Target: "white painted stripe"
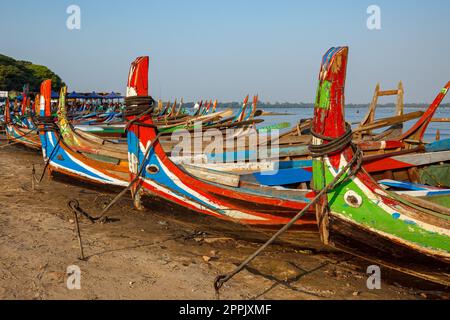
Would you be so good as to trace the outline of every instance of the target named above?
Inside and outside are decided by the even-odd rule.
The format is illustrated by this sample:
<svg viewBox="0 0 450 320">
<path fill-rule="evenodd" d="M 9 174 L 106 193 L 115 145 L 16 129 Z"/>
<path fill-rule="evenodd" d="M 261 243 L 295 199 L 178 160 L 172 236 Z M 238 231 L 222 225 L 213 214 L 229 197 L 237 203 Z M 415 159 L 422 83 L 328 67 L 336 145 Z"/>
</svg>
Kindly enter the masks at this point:
<svg viewBox="0 0 450 320">
<path fill-rule="evenodd" d="M 128 186 L 128 182 L 114 178 L 103 173 L 99 171 L 71 156 L 69 153 L 65 152 L 66 155 L 74 162 L 80 166 L 85 168 L 86 170 L 90 171 L 106 180 L 104 180 L 94 177 L 74 169 L 69 168 L 65 166 L 62 166 L 52 161 L 49 162 L 56 167 L 93 180 L 98 181 L 103 183 L 107 183 L 122 186 Z M 55 148 L 55 144 L 50 132 L 48 132 L 49 139 L 53 148 Z"/>
<path fill-rule="evenodd" d="M 210 200 L 197 192 L 185 184 L 164 165 L 160 159 L 156 156 L 159 165 L 176 186 L 184 190 L 191 195 L 210 205 L 214 207 L 218 210 L 223 210 L 225 215 L 235 219 L 260 220 L 267 220 L 267 219 L 249 214 L 240 211 L 234 210 L 230 210 L 229 208 L 222 206 L 218 203 Z M 149 179 L 145 179 L 146 182 L 164 192 L 171 195 L 200 209 L 205 210 L 211 211 L 202 205 L 180 196 L 174 193 L 168 189 L 154 183 L 151 183 Z M 138 143 L 141 149 L 141 152 L 146 153 L 146 148 L 143 148 L 142 143 Z M 147 145 L 147 147 L 149 146 L 150 140 Z"/>
</svg>

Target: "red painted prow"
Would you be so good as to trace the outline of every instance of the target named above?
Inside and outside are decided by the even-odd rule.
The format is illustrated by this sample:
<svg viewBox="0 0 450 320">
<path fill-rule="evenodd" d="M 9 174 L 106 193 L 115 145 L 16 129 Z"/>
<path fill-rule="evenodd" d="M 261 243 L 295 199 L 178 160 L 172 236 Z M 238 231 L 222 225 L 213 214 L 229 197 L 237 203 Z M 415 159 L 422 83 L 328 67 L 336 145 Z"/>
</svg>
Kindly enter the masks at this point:
<svg viewBox="0 0 450 320">
<path fill-rule="evenodd" d="M 148 96 L 148 80 L 149 60 L 149 56 L 143 56 L 137 58 L 131 65 L 129 73 L 127 86 L 127 90 L 126 97 L 137 96 Z"/>
<path fill-rule="evenodd" d="M 40 108 L 39 104 L 40 98 L 40 94 L 36 94 L 35 97 L 33 104 L 33 108 L 35 115 L 39 115 L 39 108 Z"/>
<path fill-rule="evenodd" d="M 132 62 L 129 73 L 127 85 L 127 97 L 140 96 L 148 96 L 148 80 L 149 60 L 149 56 L 142 56 L 137 58 Z M 151 114 L 143 117 L 139 120 L 148 123 L 153 123 Z M 138 127 L 133 125 L 129 129 L 137 134 Z M 131 120 L 134 116 L 128 119 Z"/>
<path fill-rule="evenodd" d="M 345 84 L 348 54 L 348 47 L 332 47 L 323 57 L 319 75 L 319 80 L 314 111 L 313 128 L 314 132 L 327 137 L 334 138 L 342 136 L 345 132 L 344 95 Z M 331 164 L 335 167 L 339 166 L 340 153 L 330 156 Z M 327 143 L 325 140 L 323 143 Z"/>
<path fill-rule="evenodd" d="M 11 119 L 10 112 L 10 103 L 9 98 L 6 98 L 4 114 L 5 119 L 5 123 L 7 124 L 9 123 Z"/>
<path fill-rule="evenodd" d="M 29 107 L 28 86 L 27 88 L 26 84 L 23 88 L 22 97 L 23 97 L 22 101 L 21 110 L 21 114 L 22 116 L 26 115 L 28 107 Z"/>
<path fill-rule="evenodd" d="M 40 116 L 51 116 L 51 92 L 52 82 L 49 78 L 49 80 L 46 80 L 41 83 L 40 92 L 40 100 L 39 104 L 40 108 Z"/>
<path fill-rule="evenodd" d="M 243 103 L 238 119 L 238 121 L 242 121 L 244 117 L 248 102 L 249 98 L 249 95 L 247 95 L 244 100 Z"/>
<path fill-rule="evenodd" d="M 257 105 L 259 100 L 259 96 L 257 95 L 253 97 L 253 102 L 252 117 L 255 113 L 257 108 Z"/>
<path fill-rule="evenodd" d="M 409 139 L 415 140 L 422 141 L 425 132 L 430 122 L 431 122 L 432 118 L 440 104 L 447 94 L 450 87 L 450 80 L 439 93 L 435 99 L 422 116 L 417 122 L 417 123 L 401 136 L 400 140 Z"/>
</svg>

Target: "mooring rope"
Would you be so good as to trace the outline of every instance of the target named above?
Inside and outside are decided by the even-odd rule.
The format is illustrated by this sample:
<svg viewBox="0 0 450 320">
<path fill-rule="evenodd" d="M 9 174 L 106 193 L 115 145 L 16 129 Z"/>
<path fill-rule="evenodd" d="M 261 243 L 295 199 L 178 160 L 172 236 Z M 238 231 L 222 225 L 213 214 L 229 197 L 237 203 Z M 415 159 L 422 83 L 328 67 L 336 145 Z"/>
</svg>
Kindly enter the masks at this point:
<svg viewBox="0 0 450 320">
<path fill-rule="evenodd" d="M 62 136 L 61 133 L 58 137 L 57 143 L 50 154 L 47 158 L 45 162 L 44 168 L 41 174 L 39 179 L 36 178 L 34 164 L 32 164 L 32 177 L 34 181 L 39 185 L 42 181 L 44 177 L 46 171 L 57 150 L 58 149 L 59 149 L 61 138 L 62 140 Z M 49 116 L 47 117 L 38 117 L 37 120 L 37 124 L 45 127 L 44 131 L 55 131 L 58 129 L 57 124 L 53 121 L 53 117 Z"/>
<path fill-rule="evenodd" d="M 356 145 L 352 143 L 352 134 L 351 129 L 347 123 L 347 129 L 345 134 L 337 138 L 332 138 L 319 135 L 311 130 L 313 135 L 329 142 L 328 144 L 316 145 L 314 146 L 310 145 L 309 148 L 313 147 L 311 151 L 314 155 L 314 157 L 321 157 L 338 152 L 348 145 L 352 147 L 354 154 L 353 158 L 346 164 L 331 182 L 320 191 L 311 202 L 310 202 L 287 223 L 278 231 L 265 243 L 252 254 L 243 261 L 239 266 L 229 273 L 217 276 L 214 281 L 214 287 L 218 298 L 220 289 L 227 281 L 228 281 L 241 271 L 264 250 L 271 244 L 281 235 L 285 232 L 298 220 L 314 205 L 321 199 L 321 197 L 336 187 L 336 186 L 345 182 L 357 173 L 361 167 L 362 161 L 362 152 Z M 347 176 L 342 179 L 343 175 L 350 169 Z M 331 143 L 331 147 L 327 146 Z"/>
<path fill-rule="evenodd" d="M 75 211 L 87 217 L 91 222 L 95 222 L 99 220 L 104 221 L 104 215 L 126 192 L 130 190 L 132 186 L 136 183 L 141 176 L 143 171 L 144 165 L 147 160 L 149 154 L 153 144 L 158 139 L 160 134 L 158 134 L 154 140 L 152 140 L 145 153 L 140 169 L 137 174 L 134 178 L 128 185 L 128 186 L 119 193 L 114 198 L 101 212 L 98 216 L 94 217 L 90 215 L 80 207 L 79 202 L 75 199 L 68 201 L 68 207 L 73 211 Z"/>
<path fill-rule="evenodd" d="M 90 215 L 81 208 L 78 201 L 74 199 L 68 202 L 68 207 L 73 211 L 81 214 L 87 217 L 91 222 L 95 222 L 99 220 L 104 221 L 104 216 L 107 211 L 127 192 L 131 189 L 134 184 L 139 180 L 145 167 L 145 164 L 147 160 L 154 143 L 158 140 L 162 133 L 157 133 L 154 139 L 150 141 L 145 153 L 139 169 L 136 175 L 129 183 L 126 188 L 119 193 L 114 198 L 102 211 L 98 216 L 94 217 Z M 131 97 L 126 99 L 126 103 L 127 107 L 126 114 L 127 116 L 131 116 L 137 114 L 138 116 L 132 120 L 127 123 L 127 127 L 132 124 L 136 124 L 143 125 L 135 121 L 139 119 L 139 118 L 153 111 L 153 104 L 154 100 L 150 97 Z M 135 110 L 137 105 L 139 108 L 137 109 L 145 109 L 144 113 L 140 112 L 140 110 Z M 134 198 L 138 190 L 132 195 Z M 153 127 L 155 125 L 147 125 Z"/>
<path fill-rule="evenodd" d="M 142 117 L 149 114 L 153 112 L 154 108 L 154 103 L 155 103 L 154 99 L 150 96 L 134 96 L 132 97 L 126 97 L 125 102 L 126 108 L 123 113 L 123 116 L 128 117 L 136 116 L 135 118 L 127 122 L 125 129 L 126 130 L 133 124 L 137 124 L 136 122 Z M 139 125 L 144 125 L 143 123 L 139 123 Z"/>
</svg>

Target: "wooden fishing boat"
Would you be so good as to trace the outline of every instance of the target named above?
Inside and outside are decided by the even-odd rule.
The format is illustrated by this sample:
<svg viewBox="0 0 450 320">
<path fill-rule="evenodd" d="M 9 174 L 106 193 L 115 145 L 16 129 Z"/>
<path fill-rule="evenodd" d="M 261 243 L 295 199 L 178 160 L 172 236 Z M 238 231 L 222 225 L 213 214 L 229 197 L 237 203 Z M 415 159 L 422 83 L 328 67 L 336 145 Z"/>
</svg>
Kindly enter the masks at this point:
<svg viewBox="0 0 450 320">
<path fill-rule="evenodd" d="M 92 183 L 103 185 L 107 185 L 126 186 L 129 174 L 127 165 L 128 163 L 119 159 L 117 163 L 113 164 L 89 158 L 78 152 L 72 150 L 65 142 L 61 135 L 58 127 L 51 115 L 51 80 L 46 80 L 41 85 L 39 111 L 38 125 L 44 160 L 48 166 L 49 173 L 58 173 Z M 65 87 L 59 96 L 64 103 Z"/>
<path fill-rule="evenodd" d="M 18 121 L 11 116 L 10 109 L 10 102 L 7 98 L 5 108 L 5 131 L 7 139 L 11 142 L 21 144 L 29 148 L 37 150 L 41 150 L 41 145 L 36 127 L 30 127 L 23 123 L 24 122 L 17 123 Z"/>
<path fill-rule="evenodd" d="M 151 101 L 147 91 L 148 71 L 148 57 L 139 57 L 133 63 L 130 70 L 127 93 L 134 92 L 126 97 L 127 110 L 125 114 L 130 123 L 128 134 L 128 148 L 130 163 L 129 167 L 133 181 L 132 192 L 135 204 L 138 208 L 147 201 L 152 205 L 156 200 L 164 203 L 166 207 L 178 212 L 182 215 L 204 215 L 249 226 L 254 230 L 258 228 L 264 229 L 277 227 L 288 221 L 296 213 L 308 203 L 309 191 L 307 190 L 273 187 L 241 182 L 235 186 L 227 186 L 211 182 L 195 177 L 171 161 L 161 146 L 158 133 L 151 116 L 147 115 L 139 117 L 143 109 L 148 108 Z M 299 233 L 296 238 L 302 245 L 306 245 L 316 231 L 316 225 L 310 223 L 311 215 L 306 215 L 302 220 L 298 221 L 293 231 Z"/>
<path fill-rule="evenodd" d="M 332 183 L 331 190 L 321 198 L 320 202 L 316 207 L 316 214 L 322 241 L 328 245 L 374 262 L 427 280 L 450 286 L 450 210 L 442 204 L 448 203 L 449 195 L 441 196 L 439 201 L 434 202 L 397 195 L 385 190 L 371 178 L 364 169 L 360 167 L 361 152 L 348 138 L 351 134 L 350 127 L 345 123 L 344 110 L 344 93 L 348 52 L 348 47 L 332 48 L 324 55 L 319 76 L 319 84 L 312 130 L 314 137 L 312 150 L 314 154 L 313 169 L 314 187 L 317 192 Z"/>
<path fill-rule="evenodd" d="M 182 221 L 186 212 L 197 213 L 189 219 L 189 223 L 201 224 L 231 234 L 241 234 L 244 229 L 246 237 L 250 239 L 263 239 L 267 237 L 267 230 L 273 228 L 286 222 L 294 214 L 308 203 L 308 197 L 313 193 L 309 190 L 276 188 L 263 186 L 252 183 L 239 182 L 230 177 L 224 181 L 207 182 L 207 179 L 219 179 L 209 173 L 202 173 L 196 170 L 197 175 L 202 175 L 203 180 L 190 174 L 187 169 L 179 168 L 172 163 L 174 173 L 168 173 L 156 181 L 142 180 L 142 187 L 150 185 L 158 190 L 163 196 L 159 198 L 164 204 L 165 212 L 174 210 Z M 39 128 L 42 142 L 44 159 L 48 163 L 48 167 L 52 173 L 58 173 L 97 185 L 108 185 L 127 186 L 130 180 L 130 172 L 137 165 L 134 154 L 130 154 L 131 162 L 110 163 L 89 158 L 85 154 L 72 150 L 65 142 L 57 126 L 49 117 L 50 104 L 49 100 L 51 84 L 49 79 L 41 85 L 41 96 Z M 305 216 L 282 241 L 286 243 L 295 244 L 316 249 L 324 248 L 319 240 L 315 220 L 314 212 L 310 210 L 310 214 Z M 158 201 L 147 197 L 140 198 L 141 193 L 136 193 L 137 184 L 132 190 L 137 207 L 141 200 L 150 202 L 153 209 Z M 156 154 L 164 155 L 165 166 L 170 162 L 158 143 L 157 151 L 153 158 L 156 162 Z M 145 173 L 149 176 L 152 171 L 151 165 L 145 165 L 150 168 Z M 64 87 L 59 99 L 64 98 Z M 138 123 L 140 128 L 149 128 L 144 125 Z M 182 184 L 190 182 L 191 187 Z M 149 114 L 148 119 L 150 123 L 152 118 Z"/>
</svg>

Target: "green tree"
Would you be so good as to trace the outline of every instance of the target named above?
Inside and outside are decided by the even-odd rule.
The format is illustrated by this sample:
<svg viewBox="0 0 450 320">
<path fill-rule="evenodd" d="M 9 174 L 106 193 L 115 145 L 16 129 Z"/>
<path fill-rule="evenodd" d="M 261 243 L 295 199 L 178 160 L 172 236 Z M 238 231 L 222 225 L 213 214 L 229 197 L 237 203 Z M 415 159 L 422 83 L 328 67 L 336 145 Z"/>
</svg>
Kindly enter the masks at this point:
<svg viewBox="0 0 450 320">
<path fill-rule="evenodd" d="M 63 84 L 64 84 L 59 76 L 46 67 L 41 65 L 36 65 L 27 61 L 20 61 L 4 55 L 0 54 L 0 91 L 9 91 L 13 90 L 17 91 L 21 91 L 24 84 L 30 84 L 30 91 L 39 92 L 41 82 L 47 79 L 52 79 L 52 89 L 58 91 Z"/>
</svg>

